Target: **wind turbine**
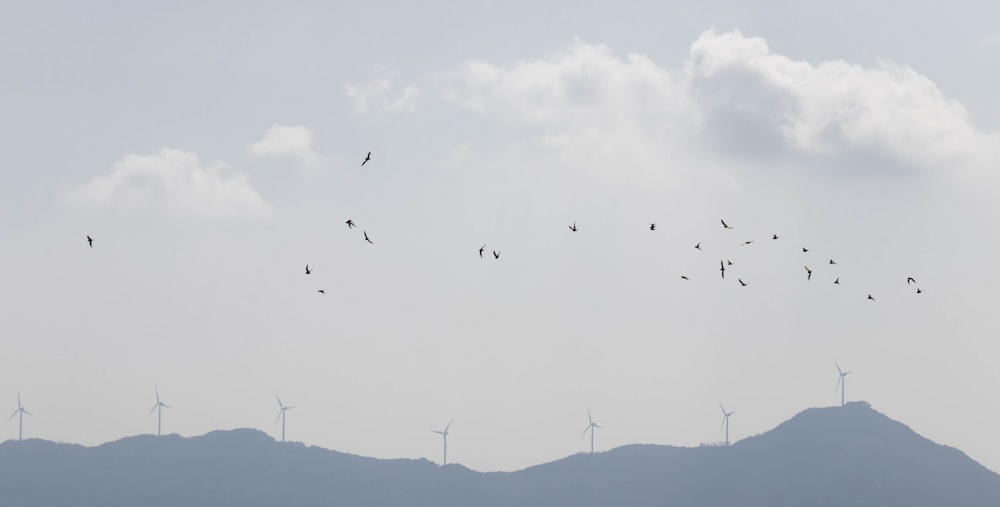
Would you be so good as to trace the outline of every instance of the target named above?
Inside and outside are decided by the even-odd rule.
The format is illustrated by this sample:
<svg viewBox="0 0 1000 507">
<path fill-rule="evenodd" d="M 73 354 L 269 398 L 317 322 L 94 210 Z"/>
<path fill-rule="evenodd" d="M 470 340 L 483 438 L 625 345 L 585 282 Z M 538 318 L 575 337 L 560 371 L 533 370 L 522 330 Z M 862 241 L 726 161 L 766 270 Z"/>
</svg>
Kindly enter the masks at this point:
<svg viewBox="0 0 1000 507">
<path fill-rule="evenodd" d="M 155 387 L 156 403 L 147 415 L 151 415 L 155 410 L 157 413 L 157 435 L 160 436 L 161 434 L 162 412 L 162 408 L 171 408 L 170 406 L 165 404 L 160 398 L 158 392 L 158 387 Z"/>
<path fill-rule="evenodd" d="M 8 420 L 12 419 L 15 415 L 19 415 L 19 436 L 18 440 L 23 440 L 23 415 L 33 415 L 25 409 L 22 404 L 19 391 L 17 395 L 18 401 L 18 406 L 17 410 L 12 413 Z"/>
<path fill-rule="evenodd" d="M 720 431 L 724 426 L 725 432 L 725 440 L 726 446 L 730 446 L 729 435 L 729 417 L 735 413 L 734 411 L 727 412 L 719 401 L 720 410 L 721 408 L 723 415 L 722 425 L 720 427 Z"/>
<path fill-rule="evenodd" d="M 453 420 L 450 420 L 443 431 L 431 430 L 433 432 L 442 435 L 443 439 L 443 457 L 442 466 L 447 465 L 447 437 L 449 433 L 448 431 Z"/>
<path fill-rule="evenodd" d="M 290 406 L 284 406 L 276 393 L 276 398 L 279 405 L 279 413 L 276 420 L 276 424 L 280 419 L 282 426 L 282 436 L 281 441 L 285 443 L 285 412 L 295 407 Z"/>
<path fill-rule="evenodd" d="M 603 427 L 594 422 L 591 415 L 590 409 L 588 407 L 588 417 L 589 423 L 581 435 L 581 437 L 585 435 L 589 431 L 591 435 L 591 446 L 590 453 L 594 453 L 594 429 L 597 428 L 603 428 Z"/>
<path fill-rule="evenodd" d="M 846 376 L 852 372 L 850 371 L 844 371 L 840 368 L 838 363 L 835 361 L 836 366 L 839 374 L 838 382 L 835 389 L 840 389 L 841 393 L 842 403 L 841 407 L 845 405 L 845 393 L 844 395 L 846 380 Z"/>
</svg>

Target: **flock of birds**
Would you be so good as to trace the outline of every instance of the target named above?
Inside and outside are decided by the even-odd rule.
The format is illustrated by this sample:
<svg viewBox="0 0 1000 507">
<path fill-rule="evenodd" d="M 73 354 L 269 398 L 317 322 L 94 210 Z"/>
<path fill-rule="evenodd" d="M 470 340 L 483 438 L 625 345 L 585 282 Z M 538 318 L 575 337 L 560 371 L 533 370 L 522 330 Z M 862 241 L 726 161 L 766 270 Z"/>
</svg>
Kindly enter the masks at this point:
<svg viewBox="0 0 1000 507">
<path fill-rule="evenodd" d="M 729 259 L 720 259 L 720 275 L 723 281 L 726 277 L 727 266 L 735 264 Z M 808 265 L 804 265 L 807 282 L 812 280 L 813 271 Z M 487 245 L 484 244 L 477 249 L 480 258 L 484 258 Z M 364 242 L 374 245 L 366 230 L 362 230 Z M 345 223 L 349 230 L 358 227 L 352 219 L 348 219 Z M 733 230 L 734 227 L 726 223 L 725 219 L 720 219 L 721 225 L 725 230 Z M 365 166 L 371 159 L 372 152 L 369 151 L 362 162 L 361 167 Z M 574 233 L 580 231 L 575 221 L 567 227 Z M 916 279 L 911 276 L 907 276 L 906 281 L 907 286 L 916 284 Z M 493 248 L 492 255 L 495 260 L 500 260 L 500 252 Z M 91 236 L 87 234 L 86 239 L 90 248 L 93 248 L 94 241 Z M 313 271 L 309 264 L 305 264 L 305 275 L 311 275 Z M 755 243 L 755 240 L 745 240 L 739 246 L 749 246 Z M 738 276 L 737 281 L 741 287 L 750 285 Z M 832 257 L 826 264 L 833 266 L 839 265 Z M 772 234 L 771 240 L 776 241 L 782 238 L 778 234 Z M 869 292 L 865 298 L 870 301 L 875 301 L 874 296 Z M 656 231 L 656 223 L 649 224 L 649 231 Z M 694 244 L 695 249 L 702 251 L 702 242 Z M 839 276 L 832 281 L 834 285 L 841 285 Z M 690 281 L 690 277 L 685 274 L 680 276 L 681 280 Z M 801 247 L 802 253 L 807 253 L 811 250 L 805 246 Z M 917 285 L 915 292 L 920 294 L 924 291 Z M 321 288 L 316 291 L 320 294 L 326 294 L 326 290 Z"/>
</svg>

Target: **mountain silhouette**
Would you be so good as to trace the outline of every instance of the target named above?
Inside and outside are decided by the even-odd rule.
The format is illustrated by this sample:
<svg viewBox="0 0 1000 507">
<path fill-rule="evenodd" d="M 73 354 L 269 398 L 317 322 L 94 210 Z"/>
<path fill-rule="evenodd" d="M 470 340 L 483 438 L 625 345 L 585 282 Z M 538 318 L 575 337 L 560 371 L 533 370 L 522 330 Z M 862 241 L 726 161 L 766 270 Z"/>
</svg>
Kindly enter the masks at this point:
<svg viewBox="0 0 1000 507">
<path fill-rule="evenodd" d="M 766 433 L 725 446 L 685 448 L 655 445 L 631 445 L 596 454 L 579 454 L 519 471 L 480 473 L 453 463 L 443 467 L 426 460 L 384 460 L 362 457 L 295 443 L 280 443 L 258 430 L 215 431 L 195 438 L 136 436 L 94 447 L 31 440 L 0 443 L 0 504 L 6 507 L 89 506 L 373 506 L 508 506 L 512 507 L 607 506 L 908 506 L 995 506 L 1000 499 L 1000 477 L 955 449 L 935 444 L 859 401 L 842 407 L 808 409 Z"/>
</svg>

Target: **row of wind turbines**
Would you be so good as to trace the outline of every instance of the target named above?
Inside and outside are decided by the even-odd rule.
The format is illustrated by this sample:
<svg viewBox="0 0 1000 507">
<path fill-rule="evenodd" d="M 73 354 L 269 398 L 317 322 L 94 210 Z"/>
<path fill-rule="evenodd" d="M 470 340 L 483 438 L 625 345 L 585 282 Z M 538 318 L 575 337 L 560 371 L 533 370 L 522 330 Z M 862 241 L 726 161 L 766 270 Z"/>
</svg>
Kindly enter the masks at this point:
<svg viewBox="0 0 1000 507">
<path fill-rule="evenodd" d="M 162 436 L 162 409 L 171 407 L 164 402 L 159 395 L 158 386 L 154 387 L 155 403 L 147 415 L 157 414 L 157 436 Z M 281 422 L 281 442 L 286 442 L 286 413 L 295 407 L 286 405 L 281 400 L 277 393 L 275 397 L 278 404 L 279 410 L 275 424 Z M 589 408 L 587 409 L 588 423 L 580 438 L 590 433 L 590 453 L 595 453 L 595 429 L 605 429 L 595 421 Z M 19 421 L 18 440 L 23 440 L 23 421 L 24 415 L 33 415 L 24 407 L 19 391 L 17 397 L 17 409 L 9 416 L 8 421 L 18 415 Z M 853 372 L 843 370 L 835 360 L 838 377 L 836 388 L 841 393 L 841 406 L 845 405 L 846 376 Z M 720 431 L 724 431 L 726 447 L 730 445 L 729 428 L 729 419 L 736 411 L 727 411 L 720 400 L 719 404 L 723 417 Z M 448 437 L 453 420 L 450 420 L 443 430 L 430 430 L 435 433 L 442 435 L 443 446 L 442 465 L 447 465 Z"/>
</svg>

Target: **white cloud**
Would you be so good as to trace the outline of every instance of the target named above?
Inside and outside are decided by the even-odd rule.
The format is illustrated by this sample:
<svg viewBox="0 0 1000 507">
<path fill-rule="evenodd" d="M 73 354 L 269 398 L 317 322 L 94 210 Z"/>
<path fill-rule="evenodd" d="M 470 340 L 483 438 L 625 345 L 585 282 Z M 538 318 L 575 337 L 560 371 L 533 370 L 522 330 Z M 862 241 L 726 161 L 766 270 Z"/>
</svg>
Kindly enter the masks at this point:
<svg viewBox="0 0 1000 507">
<path fill-rule="evenodd" d="M 574 42 L 568 49 L 549 58 L 500 66 L 478 60 L 466 63 L 446 80 L 445 97 L 461 106 L 482 114 L 536 127 L 535 138 L 577 161 L 607 164 L 625 150 L 652 160 L 687 155 L 699 158 L 718 155 L 742 160 L 782 157 L 884 161 L 909 167 L 949 169 L 959 167 L 983 168 L 1000 155 L 1000 136 L 976 130 L 964 106 L 945 97 L 931 80 L 910 68 L 885 61 L 870 69 L 843 61 L 826 61 L 815 64 L 772 53 L 765 40 L 735 32 L 720 33 L 706 31 L 692 44 L 689 58 L 677 69 L 662 68 L 646 56 L 631 54 L 621 59 L 605 46 Z"/>
<path fill-rule="evenodd" d="M 368 111 L 370 106 L 377 102 L 383 110 L 391 112 L 413 112 L 415 108 L 415 102 L 419 94 L 419 88 L 415 85 L 407 85 L 396 99 L 391 99 L 387 96 L 389 91 L 393 88 L 393 82 L 386 77 L 372 81 L 345 85 L 345 91 L 354 101 L 356 110 L 363 113 Z"/>
<path fill-rule="evenodd" d="M 272 125 L 261 140 L 254 143 L 248 149 L 248 153 L 255 158 L 267 158 L 290 159 L 304 166 L 313 166 L 321 162 L 321 157 L 312 148 L 313 133 L 307 128 L 302 126 L 292 126 Z"/>
<path fill-rule="evenodd" d="M 152 155 L 129 154 L 114 164 L 110 173 L 96 178 L 75 189 L 70 195 L 71 202 L 88 207 L 134 210 L 150 210 L 172 215 L 206 218 L 262 218 L 270 215 L 271 208 L 250 185 L 244 175 L 228 169 L 225 164 L 218 162 L 203 166 L 196 154 L 174 149 L 165 148 Z"/>
</svg>

